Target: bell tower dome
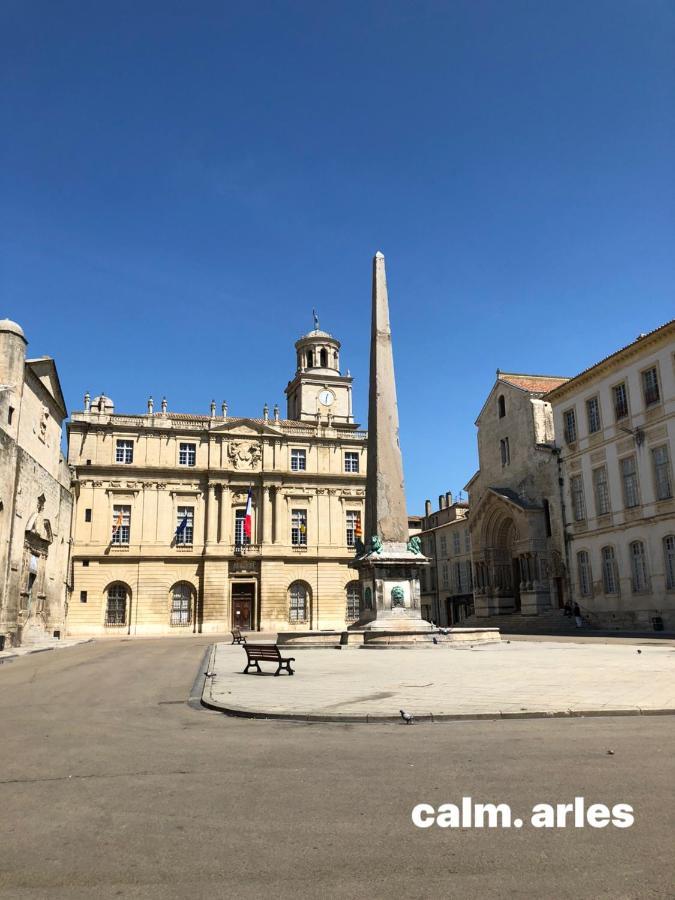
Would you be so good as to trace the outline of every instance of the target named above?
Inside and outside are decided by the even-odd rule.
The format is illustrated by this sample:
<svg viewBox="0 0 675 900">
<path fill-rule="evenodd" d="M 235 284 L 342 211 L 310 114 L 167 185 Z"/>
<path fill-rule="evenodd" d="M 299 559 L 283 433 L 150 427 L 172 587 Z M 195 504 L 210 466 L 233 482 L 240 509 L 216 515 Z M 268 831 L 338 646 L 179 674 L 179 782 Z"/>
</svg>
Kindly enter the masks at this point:
<svg viewBox="0 0 675 900">
<path fill-rule="evenodd" d="M 318 320 L 315 315 L 316 328 L 303 336 L 295 343 L 296 357 L 296 371 L 294 377 L 285 390 L 287 397 L 287 418 L 305 421 L 332 421 L 343 424 L 353 424 L 351 375 L 342 375 L 340 369 L 340 341 L 318 327 Z"/>
</svg>

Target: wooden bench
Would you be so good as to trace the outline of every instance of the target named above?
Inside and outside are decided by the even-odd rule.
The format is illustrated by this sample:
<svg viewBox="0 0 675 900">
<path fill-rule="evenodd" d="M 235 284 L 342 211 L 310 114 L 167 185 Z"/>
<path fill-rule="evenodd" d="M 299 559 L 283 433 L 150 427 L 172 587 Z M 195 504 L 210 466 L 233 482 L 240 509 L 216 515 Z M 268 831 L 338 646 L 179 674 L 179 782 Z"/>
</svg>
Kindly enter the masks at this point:
<svg viewBox="0 0 675 900">
<path fill-rule="evenodd" d="M 233 640 L 232 641 L 232 645 L 237 644 L 246 644 L 246 637 L 242 635 L 240 629 L 235 627 L 231 632 Z"/>
<path fill-rule="evenodd" d="M 258 673 L 262 673 L 259 665 L 260 661 L 268 661 L 277 663 L 277 671 L 273 674 L 277 677 L 284 668 L 290 676 L 294 674 L 291 664 L 295 658 L 282 658 L 278 646 L 270 644 L 253 644 L 247 643 L 243 645 L 247 655 L 247 665 L 242 674 L 248 674 L 250 666 L 255 666 Z"/>
</svg>

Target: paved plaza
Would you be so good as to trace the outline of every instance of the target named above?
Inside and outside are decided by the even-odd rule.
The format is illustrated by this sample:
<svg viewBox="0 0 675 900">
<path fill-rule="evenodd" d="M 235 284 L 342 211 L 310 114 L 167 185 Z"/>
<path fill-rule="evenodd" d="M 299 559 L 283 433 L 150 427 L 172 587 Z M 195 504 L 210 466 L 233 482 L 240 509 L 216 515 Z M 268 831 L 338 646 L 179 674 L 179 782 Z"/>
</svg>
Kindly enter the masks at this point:
<svg viewBox="0 0 675 900">
<path fill-rule="evenodd" d="M 469 646 L 432 645 L 421 648 L 362 649 L 282 648 L 282 656 L 295 656 L 295 675 L 274 677 L 275 665 L 262 662 L 263 674 L 242 674 L 247 660 L 243 647 L 222 643 L 215 644 L 202 698 L 210 705 L 239 714 L 325 720 L 379 721 L 398 717 L 402 708 L 421 720 L 427 718 L 603 714 L 651 714 L 675 711 L 675 642 L 594 643 L 506 641 L 500 643 Z"/>
</svg>

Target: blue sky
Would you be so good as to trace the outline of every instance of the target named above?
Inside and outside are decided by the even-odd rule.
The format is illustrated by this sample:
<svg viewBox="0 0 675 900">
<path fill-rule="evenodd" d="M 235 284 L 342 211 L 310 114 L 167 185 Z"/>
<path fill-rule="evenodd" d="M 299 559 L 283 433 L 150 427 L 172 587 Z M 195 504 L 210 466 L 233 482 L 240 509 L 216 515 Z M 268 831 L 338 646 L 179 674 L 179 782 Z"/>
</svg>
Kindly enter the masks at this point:
<svg viewBox="0 0 675 900">
<path fill-rule="evenodd" d="M 405 471 L 410 512 L 421 511 L 425 497 L 462 488 L 477 466 L 474 420 L 500 369 L 571 375 L 673 316 L 675 193 L 675 6 L 667 0 L 400 2 L 134 2 L 96 3 L 5 0 L 0 23 L 2 142 L 0 148 L 0 315 L 19 320 L 28 335 L 30 354 L 55 356 L 69 407 L 79 410 L 83 392 L 107 391 L 121 412 L 143 412 L 148 394 L 168 397 L 170 409 L 206 413 L 211 399 L 227 399 L 231 415 L 260 415 L 264 402 L 285 404 L 283 390 L 294 371 L 294 340 L 312 327 L 311 309 L 318 308 L 322 327 L 343 340 L 342 363 L 354 374 L 356 417 L 366 423 L 371 257 L 380 248 L 387 258 Z"/>
</svg>

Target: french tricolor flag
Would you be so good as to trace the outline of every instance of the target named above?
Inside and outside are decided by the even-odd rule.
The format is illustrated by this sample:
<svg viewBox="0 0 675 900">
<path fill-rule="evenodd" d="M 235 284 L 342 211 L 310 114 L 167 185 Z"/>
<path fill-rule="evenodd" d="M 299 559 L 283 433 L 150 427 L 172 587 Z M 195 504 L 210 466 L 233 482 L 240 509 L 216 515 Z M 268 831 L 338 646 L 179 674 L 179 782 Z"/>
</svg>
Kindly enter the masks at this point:
<svg viewBox="0 0 675 900">
<path fill-rule="evenodd" d="M 243 528 L 245 537 L 250 541 L 252 532 L 252 487 L 249 487 L 245 511 Z"/>
</svg>

